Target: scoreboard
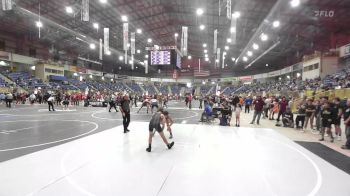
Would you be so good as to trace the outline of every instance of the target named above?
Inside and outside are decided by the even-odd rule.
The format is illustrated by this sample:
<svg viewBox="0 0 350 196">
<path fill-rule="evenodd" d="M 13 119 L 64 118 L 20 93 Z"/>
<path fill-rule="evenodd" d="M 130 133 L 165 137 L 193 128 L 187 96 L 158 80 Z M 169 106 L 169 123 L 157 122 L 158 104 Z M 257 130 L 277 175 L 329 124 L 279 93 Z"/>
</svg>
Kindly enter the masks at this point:
<svg viewBox="0 0 350 196">
<path fill-rule="evenodd" d="M 172 61 L 172 57 L 171 52 L 170 50 L 155 50 L 150 52 L 151 53 L 151 57 L 150 62 L 151 60 L 151 65 L 171 65 Z"/>
</svg>

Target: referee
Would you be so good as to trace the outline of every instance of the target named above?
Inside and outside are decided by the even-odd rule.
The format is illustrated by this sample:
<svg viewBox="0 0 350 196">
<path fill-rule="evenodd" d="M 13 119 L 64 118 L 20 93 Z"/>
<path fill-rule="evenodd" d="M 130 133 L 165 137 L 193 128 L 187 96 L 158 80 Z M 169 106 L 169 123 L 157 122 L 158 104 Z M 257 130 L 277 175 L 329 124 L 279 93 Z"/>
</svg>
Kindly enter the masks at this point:
<svg viewBox="0 0 350 196">
<path fill-rule="evenodd" d="M 126 133 L 130 131 L 128 128 L 128 127 L 130 123 L 130 100 L 128 95 L 124 95 L 124 96 L 120 103 L 120 110 L 122 114 L 123 118 L 124 133 Z"/>
</svg>

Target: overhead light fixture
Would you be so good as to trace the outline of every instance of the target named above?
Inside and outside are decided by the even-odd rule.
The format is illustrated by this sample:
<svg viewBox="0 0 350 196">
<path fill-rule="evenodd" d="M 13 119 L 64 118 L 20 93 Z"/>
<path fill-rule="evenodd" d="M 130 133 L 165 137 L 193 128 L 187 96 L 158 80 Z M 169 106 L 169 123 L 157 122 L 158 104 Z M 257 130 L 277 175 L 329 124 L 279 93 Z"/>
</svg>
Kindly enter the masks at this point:
<svg viewBox="0 0 350 196">
<path fill-rule="evenodd" d="M 142 52 L 138 49 L 137 52 L 139 54 Z"/>
<path fill-rule="evenodd" d="M 241 16 L 240 12 L 236 11 L 233 13 L 233 17 L 235 18 L 239 18 Z"/>
<path fill-rule="evenodd" d="M 227 54 L 224 50 L 223 55 L 224 56 Z"/>
<path fill-rule="evenodd" d="M 230 59 L 233 61 L 237 60 L 233 57 Z"/>
<path fill-rule="evenodd" d="M 148 43 L 152 43 L 152 39 L 150 38 L 148 38 L 147 41 Z"/>
<path fill-rule="evenodd" d="M 123 22 L 127 22 L 128 21 L 128 17 L 125 15 L 124 14 L 121 18 Z"/>
<path fill-rule="evenodd" d="M 259 45 L 255 43 L 253 45 L 253 49 L 256 50 L 260 49 L 259 48 Z"/>
<path fill-rule="evenodd" d="M 268 36 L 266 34 L 262 33 L 260 37 L 262 41 L 267 41 L 268 40 Z"/>
<path fill-rule="evenodd" d="M 202 8 L 199 8 L 196 10 L 196 14 L 199 16 L 201 16 L 204 12 Z"/>
<path fill-rule="evenodd" d="M 273 22 L 273 27 L 276 28 L 280 26 L 280 22 L 277 20 Z"/>
<path fill-rule="evenodd" d="M 225 50 L 229 50 L 229 46 L 225 46 L 225 48 L 224 46 Z"/>
<path fill-rule="evenodd" d="M 209 58 L 207 57 L 206 56 L 205 61 L 209 61 Z"/>
<path fill-rule="evenodd" d="M 98 29 L 99 29 L 99 24 L 97 23 L 93 23 L 93 28 Z"/>
<path fill-rule="evenodd" d="M 107 55 L 111 55 L 111 51 L 107 51 L 106 54 Z"/>
<path fill-rule="evenodd" d="M 107 3 L 107 0 L 100 0 L 101 3 Z"/>
<path fill-rule="evenodd" d="M 130 47 L 130 43 L 128 43 L 127 45 L 128 49 Z"/>
<path fill-rule="evenodd" d="M 245 56 L 242 58 L 244 62 L 247 62 L 248 60 L 249 59 Z"/>
<path fill-rule="evenodd" d="M 88 77 L 92 79 L 94 77 L 92 75 L 88 75 L 90 76 Z"/>
<path fill-rule="evenodd" d="M 178 37 L 178 33 L 175 33 L 174 36 L 177 37 Z"/>
<path fill-rule="evenodd" d="M 268 64 L 264 65 L 267 67 L 270 65 Z"/>
<path fill-rule="evenodd" d="M 205 25 L 201 25 L 199 26 L 200 30 L 204 30 L 205 29 Z"/>
<path fill-rule="evenodd" d="M 159 45 L 154 45 L 154 49 L 157 50 L 161 49 L 160 48 Z"/>
<path fill-rule="evenodd" d="M 73 12 L 73 8 L 71 6 L 67 6 L 66 8 L 66 12 L 69 14 L 72 14 Z"/>
<path fill-rule="evenodd" d="M 185 47 L 182 49 L 185 51 L 188 49 Z"/>
<path fill-rule="evenodd" d="M 142 34 L 142 29 L 138 29 L 135 31 L 139 34 Z"/>
<path fill-rule="evenodd" d="M 145 54 L 145 58 L 148 58 L 150 56 L 146 55 Z"/>
<path fill-rule="evenodd" d="M 192 59 L 192 57 L 190 56 L 188 56 L 188 59 Z"/>
<path fill-rule="evenodd" d="M 119 61 L 123 61 L 124 59 L 124 57 L 123 56 L 119 56 Z"/>
<path fill-rule="evenodd" d="M 113 82 L 113 78 L 111 78 L 111 82 Z"/>
<path fill-rule="evenodd" d="M 205 54 L 205 58 L 208 58 L 208 54 Z"/>
<path fill-rule="evenodd" d="M 254 55 L 253 54 L 251 51 L 247 51 L 247 55 L 250 56 Z"/>
<path fill-rule="evenodd" d="M 232 39 L 231 38 L 227 38 L 227 43 L 231 43 L 232 41 Z"/>
<path fill-rule="evenodd" d="M 133 62 L 131 59 L 129 62 L 130 65 L 134 63 Z"/>
<path fill-rule="evenodd" d="M 206 54 L 208 52 L 205 48 L 204 53 Z"/>
<path fill-rule="evenodd" d="M 208 46 L 207 45 L 205 42 L 203 45 L 204 48 Z"/>
<path fill-rule="evenodd" d="M 219 63 L 219 59 L 216 59 L 215 62 L 218 63 Z"/>
<path fill-rule="evenodd" d="M 236 28 L 235 27 L 231 27 L 230 30 L 231 33 L 236 33 Z"/>
<path fill-rule="evenodd" d="M 290 3 L 291 6 L 294 7 L 298 7 L 300 4 L 300 0 L 291 0 Z"/>
<path fill-rule="evenodd" d="M 101 79 L 104 80 L 105 80 L 104 76 L 102 76 Z"/>
<path fill-rule="evenodd" d="M 96 47 L 96 45 L 92 43 L 89 45 L 90 49 L 95 49 Z"/>
<path fill-rule="evenodd" d="M 43 25 L 41 21 L 36 21 L 36 26 L 39 28 L 43 27 Z"/>
</svg>

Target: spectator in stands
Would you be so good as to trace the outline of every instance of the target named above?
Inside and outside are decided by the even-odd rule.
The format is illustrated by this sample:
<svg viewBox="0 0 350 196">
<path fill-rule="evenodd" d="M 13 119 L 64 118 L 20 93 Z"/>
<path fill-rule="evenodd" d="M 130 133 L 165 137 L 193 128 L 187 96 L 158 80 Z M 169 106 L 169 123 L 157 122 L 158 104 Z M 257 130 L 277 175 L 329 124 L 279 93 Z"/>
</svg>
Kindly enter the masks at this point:
<svg viewBox="0 0 350 196">
<path fill-rule="evenodd" d="M 346 141 L 345 145 L 342 146 L 343 149 L 350 149 L 350 99 L 348 100 L 347 101 L 346 106 L 344 108 L 344 121 L 345 127 Z"/>
<path fill-rule="evenodd" d="M 254 124 L 257 117 L 257 125 L 259 125 L 260 121 L 260 119 L 264 105 L 265 105 L 264 101 L 263 101 L 261 96 L 258 96 L 256 100 L 252 103 L 255 105 L 253 119 L 250 124 Z"/>
</svg>

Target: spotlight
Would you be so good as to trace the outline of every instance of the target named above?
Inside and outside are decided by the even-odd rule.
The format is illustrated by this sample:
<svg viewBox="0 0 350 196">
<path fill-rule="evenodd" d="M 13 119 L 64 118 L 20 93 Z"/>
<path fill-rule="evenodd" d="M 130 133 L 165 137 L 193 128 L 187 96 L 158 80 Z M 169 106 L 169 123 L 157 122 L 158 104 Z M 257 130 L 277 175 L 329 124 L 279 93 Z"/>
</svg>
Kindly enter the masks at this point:
<svg viewBox="0 0 350 196">
<path fill-rule="evenodd" d="M 235 12 L 234 12 L 232 16 L 235 18 L 239 18 L 241 14 L 239 14 L 241 13 L 237 11 Z"/>
<path fill-rule="evenodd" d="M 147 41 L 148 43 L 152 43 L 152 39 L 150 38 L 148 38 Z"/>
<path fill-rule="evenodd" d="M 202 8 L 199 8 L 196 10 L 196 14 L 199 16 L 201 16 L 204 12 Z"/>
<path fill-rule="evenodd" d="M 139 34 L 142 34 L 142 29 L 138 29 L 135 31 Z"/>
<path fill-rule="evenodd" d="M 137 50 L 137 53 L 140 54 L 142 52 L 139 50 Z"/>
<path fill-rule="evenodd" d="M 209 58 L 207 57 L 206 56 L 205 61 L 209 61 Z"/>
<path fill-rule="evenodd" d="M 119 56 L 119 61 L 123 61 L 124 57 L 123 56 Z"/>
<path fill-rule="evenodd" d="M 204 30 L 205 29 L 205 25 L 200 25 L 199 29 L 200 27 L 200 30 Z"/>
<path fill-rule="evenodd" d="M 150 56 L 146 55 L 145 54 L 145 58 L 148 58 Z"/>
<path fill-rule="evenodd" d="M 203 45 L 204 48 L 208 46 L 207 45 L 205 42 Z"/>
<path fill-rule="evenodd" d="M 232 27 L 230 29 L 231 34 L 232 33 L 236 33 L 236 28 Z"/>
<path fill-rule="evenodd" d="M 232 41 L 232 39 L 231 38 L 227 38 L 227 43 L 231 43 Z"/>
<path fill-rule="evenodd" d="M 250 51 L 248 51 L 247 54 L 248 56 L 252 56 L 254 54 Z"/>
<path fill-rule="evenodd" d="M 73 11 L 72 7 L 68 6 L 66 8 L 66 12 L 69 14 L 73 13 Z"/>
<path fill-rule="evenodd" d="M 248 58 L 244 56 L 243 59 L 244 62 L 247 62 L 248 60 Z"/>
<path fill-rule="evenodd" d="M 92 43 L 89 45 L 90 49 L 94 50 L 96 47 L 96 45 Z"/>
<path fill-rule="evenodd" d="M 267 41 L 268 40 L 268 36 L 266 34 L 262 33 L 260 37 L 262 41 Z"/>
<path fill-rule="evenodd" d="M 270 65 L 268 64 L 264 65 L 267 67 Z"/>
<path fill-rule="evenodd" d="M 208 58 L 208 54 L 205 54 L 205 58 Z"/>
<path fill-rule="evenodd" d="M 128 17 L 124 15 L 121 17 L 121 18 L 123 22 L 127 22 L 128 21 Z"/>
<path fill-rule="evenodd" d="M 107 0 L 100 0 L 100 2 L 104 4 L 107 3 Z"/>
<path fill-rule="evenodd" d="M 225 50 L 229 50 L 229 46 L 225 46 Z"/>
<path fill-rule="evenodd" d="M 177 37 L 178 37 L 178 33 L 175 33 L 174 36 Z"/>
<path fill-rule="evenodd" d="M 273 27 L 276 28 L 280 26 L 280 22 L 276 20 L 276 21 L 273 22 Z"/>
<path fill-rule="evenodd" d="M 43 27 L 43 25 L 41 21 L 36 21 L 36 26 L 39 28 Z"/>
<path fill-rule="evenodd" d="M 99 24 L 97 23 L 93 23 L 93 28 L 98 29 L 99 29 Z"/>
<path fill-rule="evenodd" d="M 233 57 L 230 59 L 233 61 L 237 60 Z"/>
<path fill-rule="evenodd" d="M 190 56 L 188 56 L 188 59 L 192 59 L 192 57 Z"/>
<path fill-rule="evenodd" d="M 107 55 L 111 55 L 111 51 L 107 51 L 106 54 Z"/>
<path fill-rule="evenodd" d="M 256 50 L 260 49 L 259 48 L 259 45 L 255 43 L 253 45 L 253 49 Z"/>
<path fill-rule="evenodd" d="M 300 4 L 300 0 L 291 0 L 290 3 L 291 6 L 294 7 L 298 7 Z"/>
<path fill-rule="evenodd" d="M 206 50 L 204 50 L 205 55 L 208 51 Z"/>
</svg>

